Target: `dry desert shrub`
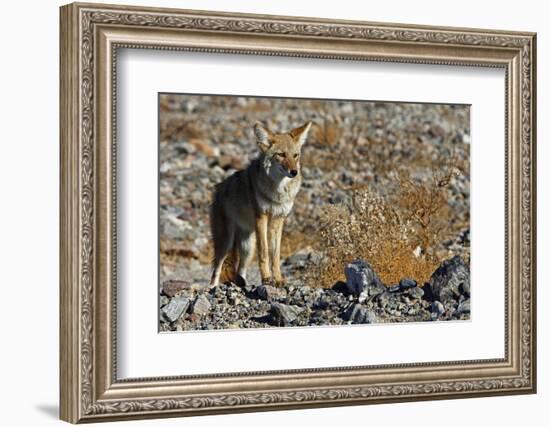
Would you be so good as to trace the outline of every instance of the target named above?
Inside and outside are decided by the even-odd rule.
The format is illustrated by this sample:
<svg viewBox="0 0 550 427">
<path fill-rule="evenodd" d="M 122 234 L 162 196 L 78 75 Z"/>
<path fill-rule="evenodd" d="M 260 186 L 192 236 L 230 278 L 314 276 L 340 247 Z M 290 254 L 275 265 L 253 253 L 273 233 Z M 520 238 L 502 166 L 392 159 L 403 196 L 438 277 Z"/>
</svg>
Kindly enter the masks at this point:
<svg viewBox="0 0 550 427">
<path fill-rule="evenodd" d="M 327 206 L 323 213 L 318 245 L 323 254 L 317 268 L 305 273 L 316 276 L 305 279 L 324 287 L 331 287 L 336 281 L 344 279 L 344 266 L 355 259 L 362 258 L 370 263 L 385 284 L 393 284 L 404 278 L 412 278 L 421 285 L 428 281 L 433 272 L 441 262 L 436 253 L 436 248 L 445 237 L 450 215 L 448 203 L 450 192 L 447 187 L 453 176 L 458 172 L 456 168 L 451 167 L 440 173 L 433 173 L 428 181 L 418 181 L 413 179 L 406 173 L 399 174 L 396 178 L 397 189 L 394 196 L 384 198 L 370 191 L 364 186 L 352 188 L 350 202 Z"/>
</svg>

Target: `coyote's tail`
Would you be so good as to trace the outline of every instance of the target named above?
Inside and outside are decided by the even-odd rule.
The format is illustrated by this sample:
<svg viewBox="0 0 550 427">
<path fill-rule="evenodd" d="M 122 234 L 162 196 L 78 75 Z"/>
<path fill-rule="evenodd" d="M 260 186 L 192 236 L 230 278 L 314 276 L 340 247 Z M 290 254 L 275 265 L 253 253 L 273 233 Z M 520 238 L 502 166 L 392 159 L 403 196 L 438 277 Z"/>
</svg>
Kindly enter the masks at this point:
<svg viewBox="0 0 550 427">
<path fill-rule="evenodd" d="M 238 254 L 236 247 L 233 247 L 224 261 L 220 278 L 220 283 L 230 282 L 228 281 L 235 282 L 236 280 L 237 272 L 235 267 L 238 263 L 239 259 Z"/>
<path fill-rule="evenodd" d="M 212 259 L 212 264 L 215 269 L 220 259 L 225 257 L 219 279 L 222 283 L 235 280 L 237 274 L 236 270 L 236 266 L 238 262 L 238 253 L 234 237 L 231 242 L 227 235 L 227 227 L 226 220 L 219 197 L 219 191 L 215 191 L 214 199 L 210 207 L 210 220 L 211 234 L 214 247 L 214 255 Z"/>
</svg>

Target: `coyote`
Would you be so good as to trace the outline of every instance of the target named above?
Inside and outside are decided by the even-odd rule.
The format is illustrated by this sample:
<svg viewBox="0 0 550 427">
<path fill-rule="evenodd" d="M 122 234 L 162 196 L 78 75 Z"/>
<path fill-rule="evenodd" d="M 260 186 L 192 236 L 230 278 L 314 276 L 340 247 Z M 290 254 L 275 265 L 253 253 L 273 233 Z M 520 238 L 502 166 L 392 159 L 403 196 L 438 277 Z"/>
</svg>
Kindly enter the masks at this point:
<svg viewBox="0 0 550 427">
<path fill-rule="evenodd" d="M 312 123 L 308 122 L 286 133 L 274 133 L 257 121 L 254 126 L 254 133 L 260 153 L 259 157 L 252 161 L 246 169 L 238 171 L 216 185 L 210 212 L 210 223 L 214 249 L 213 270 L 210 286 L 214 287 L 218 285 L 224 261 L 232 250 L 238 260 L 234 268 L 237 274 L 235 279 L 244 282 L 246 278 L 246 270 L 254 254 L 254 248 L 257 243 L 260 273 L 263 284 L 283 285 L 284 281 L 280 269 L 280 246 L 284 221 L 290 212 L 301 184 L 300 153 Z"/>
</svg>

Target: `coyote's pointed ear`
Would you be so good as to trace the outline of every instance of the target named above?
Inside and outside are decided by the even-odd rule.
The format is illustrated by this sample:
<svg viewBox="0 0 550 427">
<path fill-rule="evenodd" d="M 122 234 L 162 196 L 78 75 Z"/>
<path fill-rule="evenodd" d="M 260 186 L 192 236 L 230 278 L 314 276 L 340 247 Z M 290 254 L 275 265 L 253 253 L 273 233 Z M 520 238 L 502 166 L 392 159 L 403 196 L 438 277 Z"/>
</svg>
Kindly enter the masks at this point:
<svg viewBox="0 0 550 427">
<path fill-rule="evenodd" d="M 265 127 L 259 122 L 254 123 L 254 133 L 256 137 L 258 146 L 262 152 L 266 152 L 270 147 L 272 143 L 271 138 L 272 140 L 272 133 Z"/>
<path fill-rule="evenodd" d="M 290 131 L 289 133 L 296 143 L 301 147 L 305 142 L 307 138 L 308 133 L 311 127 L 312 123 L 313 122 L 309 121 L 308 122 L 301 126 Z"/>
</svg>

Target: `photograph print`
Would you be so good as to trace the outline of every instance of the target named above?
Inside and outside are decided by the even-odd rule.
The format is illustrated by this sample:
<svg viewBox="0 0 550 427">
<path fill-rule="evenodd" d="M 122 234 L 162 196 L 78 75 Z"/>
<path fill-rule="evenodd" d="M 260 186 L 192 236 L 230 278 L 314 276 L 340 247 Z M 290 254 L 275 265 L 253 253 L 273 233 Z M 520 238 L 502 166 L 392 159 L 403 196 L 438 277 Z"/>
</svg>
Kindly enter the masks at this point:
<svg viewBox="0 0 550 427">
<path fill-rule="evenodd" d="M 159 128 L 159 332 L 278 327 L 300 327 L 470 320 L 470 105 L 457 104 L 410 103 L 363 100 L 341 100 L 162 93 L 158 95 Z"/>
</svg>

